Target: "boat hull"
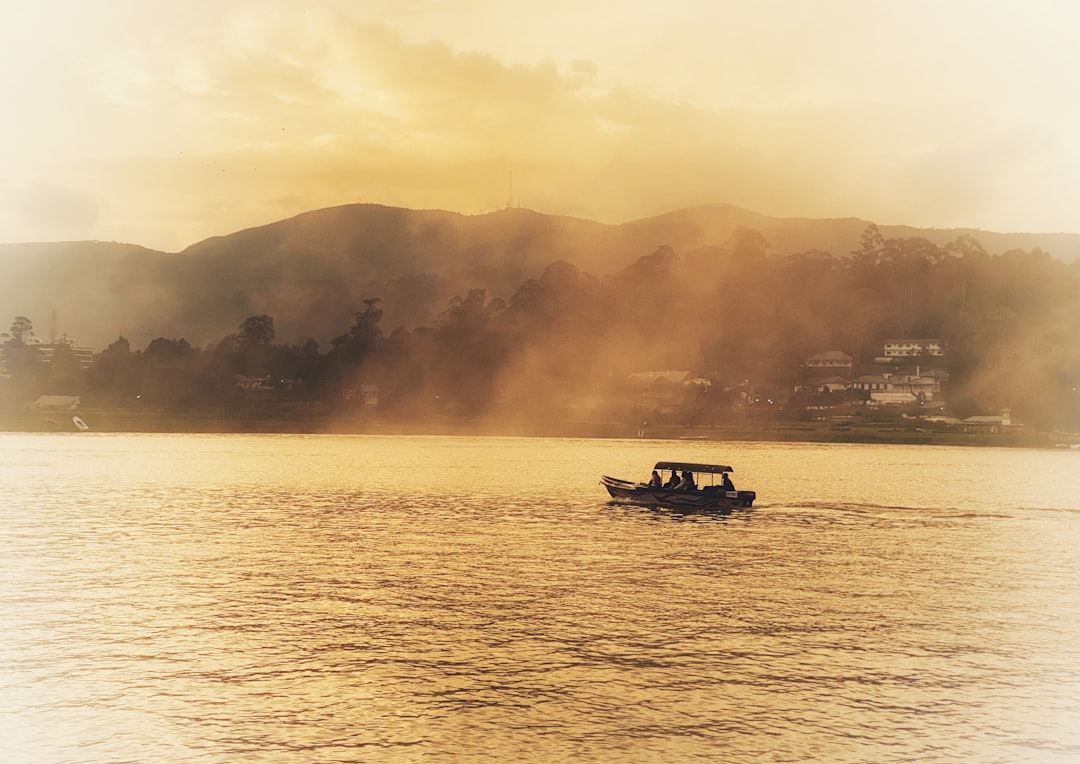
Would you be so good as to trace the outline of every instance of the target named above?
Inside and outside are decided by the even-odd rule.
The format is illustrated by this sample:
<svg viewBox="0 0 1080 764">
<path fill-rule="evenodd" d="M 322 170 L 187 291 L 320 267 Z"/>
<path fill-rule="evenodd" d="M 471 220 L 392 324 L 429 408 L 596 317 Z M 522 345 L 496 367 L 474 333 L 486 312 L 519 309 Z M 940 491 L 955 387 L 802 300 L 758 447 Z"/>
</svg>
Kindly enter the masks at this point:
<svg viewBox="0 0 1080 764">
<path fill-rule="evenodd" d="M 656 506 L 680 509 L 706 509 L 721 510 L 751 507 L 756 497 L 755 491 L 723 491 L 707 487 L 703 489 L 691 491 L 676 491 L 653 488 L 641 483 L 635 483 L 602 475 L 601 482 L 613 500 L 623 503 L 628 503 L 646 506 Z"/>
</svg>

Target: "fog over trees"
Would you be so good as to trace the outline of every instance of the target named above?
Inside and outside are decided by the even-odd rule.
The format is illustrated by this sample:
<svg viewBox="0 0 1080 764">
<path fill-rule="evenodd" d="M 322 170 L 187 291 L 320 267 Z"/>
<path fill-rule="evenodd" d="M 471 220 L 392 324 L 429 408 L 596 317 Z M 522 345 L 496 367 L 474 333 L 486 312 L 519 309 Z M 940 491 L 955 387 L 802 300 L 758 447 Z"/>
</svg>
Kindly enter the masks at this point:
<svg viewBox="0 0 1080 764">
<path fill-rule="evenodd" d="M 972 236 L 961 236 L 943 247 L 919 237 L 886 239 L 870 225 L 855 251 L 838 256 L 818 250 L 776 256 L 758 231 L 739 228 L 725 244 L 680 252 L 664 246 L 602 279 L 557 259 L 502 300 L 477 287 L 452 298 L 433 322 L 412 328 L 384 326 L 380 295 L 374 294 L 340 319 L 340 332 L 324 349 L 313 339 L 278 343 L 272 315 L 253 315 L 215 343 L 196 348 L 182 338 L 160 337 L 139 350 L 120 336 L 83 371 L 55 358 L 48 366 L 33 356 L 31 319 L 17 316 L 2 339 L 8 375 L 0 381 L 4 406 L 26 405 L 41 393 L 81 394 L 84 407 L 143 408 L 175 412 L 258 406 L 308 408 L 329 412 L 359 409 L 364 389 L 378 386 L 379 416 L 417 421 L 432 415 L 533 417 L 632 416 L 618 390 L 628 374 L 642 370 L 687 369 L 713 383 L 684 417 L 720 423 L 738 401 L 732 392 L 742 384 L 773 392 L 778 405 L 789 398 L 806 357 L 835 348 L 853 356 L 857 365 L 871 363 L 888 338 L 941 338 L 948 352 L 942 364 L 951 376 L 945 400 L 957 417 L 1011 408 L 1015 417 L 1035 427 L 1080 430 L 1080 262 L 1066 264 L 1037 249 L 989 255 Z M 256 380 L 265 394 L 253 396 L 237 380 Z"/>
</svg>

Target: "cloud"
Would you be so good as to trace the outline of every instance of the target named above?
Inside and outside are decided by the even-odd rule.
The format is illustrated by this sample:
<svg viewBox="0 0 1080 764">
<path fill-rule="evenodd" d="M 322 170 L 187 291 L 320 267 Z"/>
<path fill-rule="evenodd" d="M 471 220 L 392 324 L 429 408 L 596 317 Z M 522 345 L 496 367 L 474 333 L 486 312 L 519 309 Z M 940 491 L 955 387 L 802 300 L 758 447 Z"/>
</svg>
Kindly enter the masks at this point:
<svg viewBox="0 0 1080 764">
<path fill-rule="evenodd" d="M 74 189 L 48 184 L 40 180 L 22 185 L 9 185 L 0 189 L 0 241 L 47 240 L 76 240 L 90 237 L 100 216 L 100 207 L 95 198 L 89 194 Z"/>
<path fill-rule="evenodd" d="M 223 0 L 219 6 L 173 4 L 152 35 L 127 34 L 86 57 L 91 85 L 65 114 L 40 120 L 53 139 L 35 155 L 4 157 L 24 188 L 36 178 L 55 188 L 90 188 L 100 200 L 98 232 L 167 249 L 320 206 L 366 201 L 476 213 L 505 205 L 508 173 L 521 204 L 545 211 L 618 222 L 687 205 L 723 200 L 773 215 L 862 216 L 882 222 L 989 227 L 1052 210 L 1064 220 L 1077 193 L 1065 132 L 1008 117 L 1007 104 L 984 101 L 988 84 L 964 90 L 986 56 L 972 63 L 963 39 L 944 46 L 931 20 L 946 26 L 948 13 L 923 4 L 917 18 L 833 0 L 812 9 L 770 0 L 768 19 L 744 8 L 722 13 L 711 5 L 687 5 L 674 15 L 638 9 L 624 19 L 559 1 L 527 16 L 484 0 L 383 5 L 376 21 L 351 3 L 255 4 Z M 919 60 L 895 58 L 907 40 L 941 70 L 939 90 Z M 131 3 L 123 30 L 133 31 L 154 15 Z M 1005 59 L 989 70 L 1000 83 L 1013 68 Z M 987 37 L 987 22 L 974 20 L 971 28 Z M 70 126 L 59 141 L 57 124 Z"/>
</svg>

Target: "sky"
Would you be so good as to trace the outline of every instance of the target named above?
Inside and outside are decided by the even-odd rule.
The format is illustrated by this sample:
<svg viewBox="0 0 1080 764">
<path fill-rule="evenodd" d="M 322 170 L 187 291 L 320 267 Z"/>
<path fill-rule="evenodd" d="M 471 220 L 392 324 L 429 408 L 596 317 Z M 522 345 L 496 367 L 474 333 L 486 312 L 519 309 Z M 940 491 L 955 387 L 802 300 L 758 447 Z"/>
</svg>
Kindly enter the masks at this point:
<svg viewBox="0 0 1080 764">
<path fill-rule="evenodd" d="M 698 204 L 730 203 L 773 216 L 858 217 L 879 223 L 1029 232 L 1080 232 L 1080 58 L 1075 45 L 1080 5 L 1070 0 L 754 0 L 595 0 L 351 0 L 98 0 L 37 0 L 8 7 L 0 34 L 0 241 L 108 240 L 175 252 L 200 240 L 332 205 L 362 202 L 480 214 L 511 205 L 616 224 Z"/>
</svg>

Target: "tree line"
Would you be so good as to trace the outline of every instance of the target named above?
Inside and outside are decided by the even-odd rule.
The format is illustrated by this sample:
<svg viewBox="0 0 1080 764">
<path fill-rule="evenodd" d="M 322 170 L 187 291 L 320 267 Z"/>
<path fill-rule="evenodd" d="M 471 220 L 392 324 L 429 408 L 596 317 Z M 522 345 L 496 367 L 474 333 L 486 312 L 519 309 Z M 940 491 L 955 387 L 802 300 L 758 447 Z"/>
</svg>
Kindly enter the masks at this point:
<svg viewBox="0 0 1080 764">
<path fill-rule="evenodd" d="M 314 338 L 291 344 L 278 343 L 272 315 L 252 315 L 219 341 L 198 349 L 181 338 L 156 338 L 139 351 L 122 336 L 97 355 L 86 370 L 59 348 L 47 365 L 35 353 L 32 323 L 20 315 L 1 338 L 8 376 L 0 381 L 3 405 L 19 406 L 46 392 L 82 395 L 84 406 L 141 407 L 174 412 L 259 405 L 261 401 L 341 408 L 357 405 L 356 391 L 362 384 L 380 387 L 380 410 L 385 416 L 421 417 L 438 411 L 458 415 L 566 416 L 591 405 L 616 416 L 627 412 L 619 391 L 628 373 L 647 370 L 686 369 L 712 381 L 713 405 L 719 409 L 736 402 L 724 392 L 746 383 L 782 394 L 792 389 L 805 358 L 827 349 L 843 350 L 863 365 L 870 364 L 888 338 L 939 338 L 945 343 L 949 409 L 958 416 L 1011 409 L 1015 418 L 1037 427 L 1080 429 L 1080 262 L 1067 265 L 1038 249 L 989 255 L 973 237 L 963 236 L 943 247 L 918 237 L 885 239 L 870 225 L 856 250 L 841 257 L 817 250 L 781 255 L 755 230 L 739 229 L 726 244 L 680 253 L 664 245 L 618 272 L 599 278 L 557 259 L 537 277 L 524 281 L 508 299 L 492 298 L 481 288 L 453 298 L 431 325 L 385 329 L 378 296 L 366 300 L 325 350 Z M 263 380 L 268 390 L 254 396 L 236 384 L 240 377 Z"/>
</svg>

